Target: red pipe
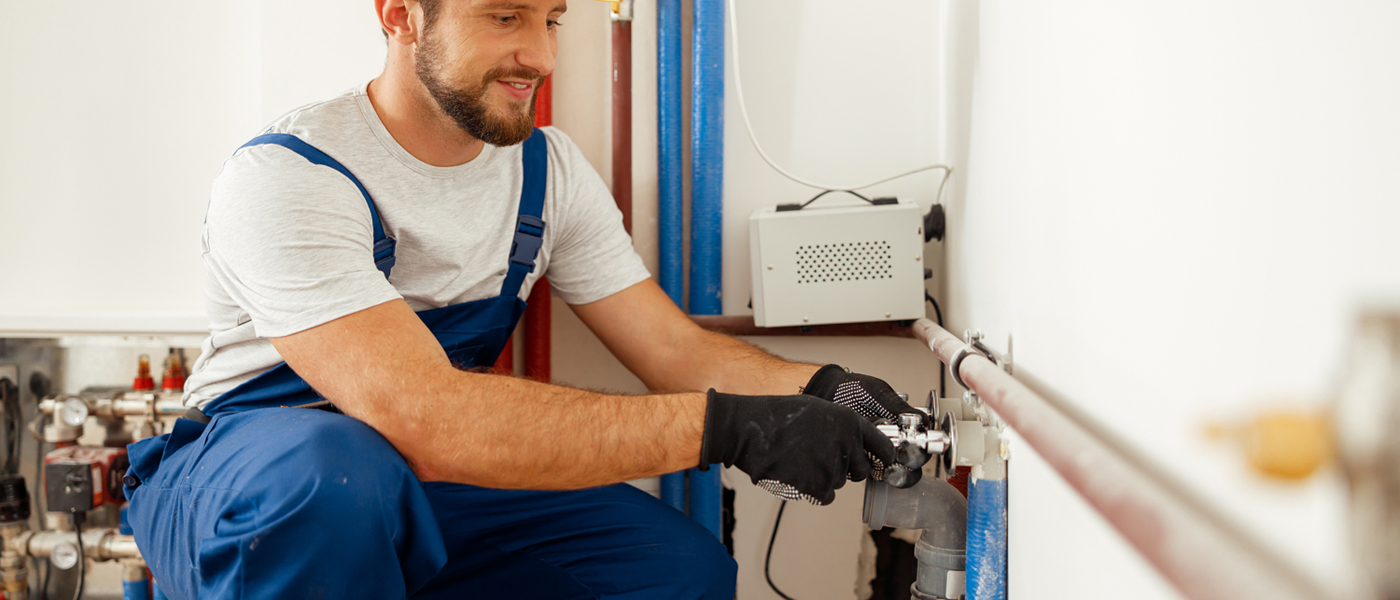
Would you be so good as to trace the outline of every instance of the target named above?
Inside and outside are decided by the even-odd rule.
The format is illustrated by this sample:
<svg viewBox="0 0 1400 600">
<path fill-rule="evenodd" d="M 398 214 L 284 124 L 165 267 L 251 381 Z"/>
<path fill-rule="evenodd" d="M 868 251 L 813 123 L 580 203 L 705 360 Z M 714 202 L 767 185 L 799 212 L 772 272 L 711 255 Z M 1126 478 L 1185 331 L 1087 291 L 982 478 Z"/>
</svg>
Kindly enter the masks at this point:
<svg viewBox="0 0 1400 600">
<path fill-rule="evenodd" d="M 523 376 L 543 381 L 549 381 L 551 377 L 551 305 L 550 286 L 546 278 L 541 277 L 533 286 L 527 298 L 527 305 L 523 318 L 524 335 Z M 535 105 L 535 124 L 537 128 L 552 125 L 552 77 L 546 77 L 536 94 Z M 513 343 L 509 341 L 492 369 L 495 373 L 514 374 L 513 353 Z"/>
<path fill-rule="evenodd" d="M 613 19 L 612 26 L 612 166 L 613 193 L 617 206 L 622 213 L 624 228 L 630 234 L 632 227 L 632 137 L 631 78 L 632 72 L 631 49 L 631 20 Z"/>
</svg>

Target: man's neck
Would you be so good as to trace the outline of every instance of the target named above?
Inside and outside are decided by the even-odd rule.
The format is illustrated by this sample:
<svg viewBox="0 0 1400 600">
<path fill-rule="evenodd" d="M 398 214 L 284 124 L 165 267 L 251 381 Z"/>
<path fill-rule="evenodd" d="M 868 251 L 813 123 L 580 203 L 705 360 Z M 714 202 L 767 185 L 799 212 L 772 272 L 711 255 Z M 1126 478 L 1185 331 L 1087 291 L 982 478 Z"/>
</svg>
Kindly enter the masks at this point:
<svg viewBox="0 0 1400 600">
<path fill-rule="evenodd" d="M 475 159 L 483 149 L 485 143 L 468 135 L 443 113 L 416 78 L 409 78 L 402 74 L 402 70 L 387 69 L 381 76 L 370 82 L 367 90 L 370 101 L 381 121 L 392 136 L 408 153 L 426 164 L 443 167 L 460 165 Z"/>
</svg>

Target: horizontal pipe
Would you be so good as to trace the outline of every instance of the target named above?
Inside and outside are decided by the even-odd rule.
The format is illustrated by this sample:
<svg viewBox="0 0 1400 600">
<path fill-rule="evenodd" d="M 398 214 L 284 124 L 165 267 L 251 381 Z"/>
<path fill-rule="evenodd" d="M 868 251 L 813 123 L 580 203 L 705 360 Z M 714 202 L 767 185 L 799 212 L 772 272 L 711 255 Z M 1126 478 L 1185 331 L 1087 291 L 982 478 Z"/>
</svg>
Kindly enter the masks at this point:
<svg viewBox="0 0 1400 600">
<path fill-rule="evenodd" d="M 181 416 L 189 410 L 179 399 L 160 399 L 149 403 L 145 400 L 114 398 L 86 398 L 74 395 L 64 395 L 52 398 L 45 399 L 40 402 L 40 412 L 51 415 L 67 399 L 79 399 L 87 405 L 91 414 L 103 417 L 119 417 L 145 415 L 151 410 L 155 410 L 153 416 Z"/>
<path fill-rule="evenodd" d="M 911 327 L 894 322 L 875 322 L 783 327 L 758 327 L 751 316 L 695 315 L 691 315 L 692 320 L 706 330 L 737 336 L 846 336 L 859 337 L 882 336 L 913 338 L 915 333 Z"/>
<path fill-rule="evenodd" d="M 87 529 L 82 532 L 84 555 L 88 558 L 101 561 L 124 558 L 141 558 L 133 536 L 119 534 L 116 529 Z M 49 557 L 56 547 L 64 543 L 76 545 L 76 537 L 73 531 L 47 530 L 22 534 L 15 537 L 13 543 L 15 551 L 38 557 Z"/>
<path fill-rule="evenodd" d="M 1061 400 L 1053 402 L 975 352 L 960 362 L 959 374 L 973 392 L 1002 418 L 1151 564 L 1186 597 L 1201 600 L 1287 600 L 1330 597 L 1320 586 L 1299 574 L 1298 569 L 1237 528 L 1087 418 Z M 928 319 L 920 319 L 912 326 L 917 338 L 928 346 L 946 365 L 965 343 Z"/>
</svg>

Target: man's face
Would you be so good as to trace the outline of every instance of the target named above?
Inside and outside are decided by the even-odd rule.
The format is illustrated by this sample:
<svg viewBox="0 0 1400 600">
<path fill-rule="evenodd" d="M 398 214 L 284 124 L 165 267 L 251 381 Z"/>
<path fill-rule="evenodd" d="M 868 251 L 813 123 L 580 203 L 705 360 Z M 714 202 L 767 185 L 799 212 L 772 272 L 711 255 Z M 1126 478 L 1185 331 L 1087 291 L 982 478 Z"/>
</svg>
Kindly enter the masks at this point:
<svg viewBox="0 0 1400 600">
<path fill-rule="evenodd" d="M 414 51 L 416 75 L 443 111 L 468 135 L 497 147 L 522 143 L 532 133 L 535 111 L 535 98 L 542 80 L 554 69 L 557 21 L 566 8 L 561 0 L 438 0 L 435 7 L 426 7 L 425 26 Z"/>
</svg>

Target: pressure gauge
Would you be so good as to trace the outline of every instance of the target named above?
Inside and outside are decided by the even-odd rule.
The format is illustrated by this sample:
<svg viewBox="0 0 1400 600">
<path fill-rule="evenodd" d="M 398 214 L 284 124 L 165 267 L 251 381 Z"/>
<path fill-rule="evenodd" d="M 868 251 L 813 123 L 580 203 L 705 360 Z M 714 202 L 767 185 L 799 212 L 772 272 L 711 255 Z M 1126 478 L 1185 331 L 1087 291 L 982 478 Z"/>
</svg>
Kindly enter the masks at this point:
<svg viewBox="0 0 1400 600">
<path fill-rule="evenodd" d="M 61 570 L 67 570 L 75 566 L 79 559 L 78 551 L 74 544 L 67 542 L 62 542 L 54 547 L 49 558 L 51 564 Z"/>
<path fill-rule="evenodd" d="M 82 427 L 86 421 L 89 414 L 88 408 L 85 402 L 77 398 L 69 398 L 62 403 L 59 408 L 59 418 L 66 425 L 70 427 Z"/>
</svg>

